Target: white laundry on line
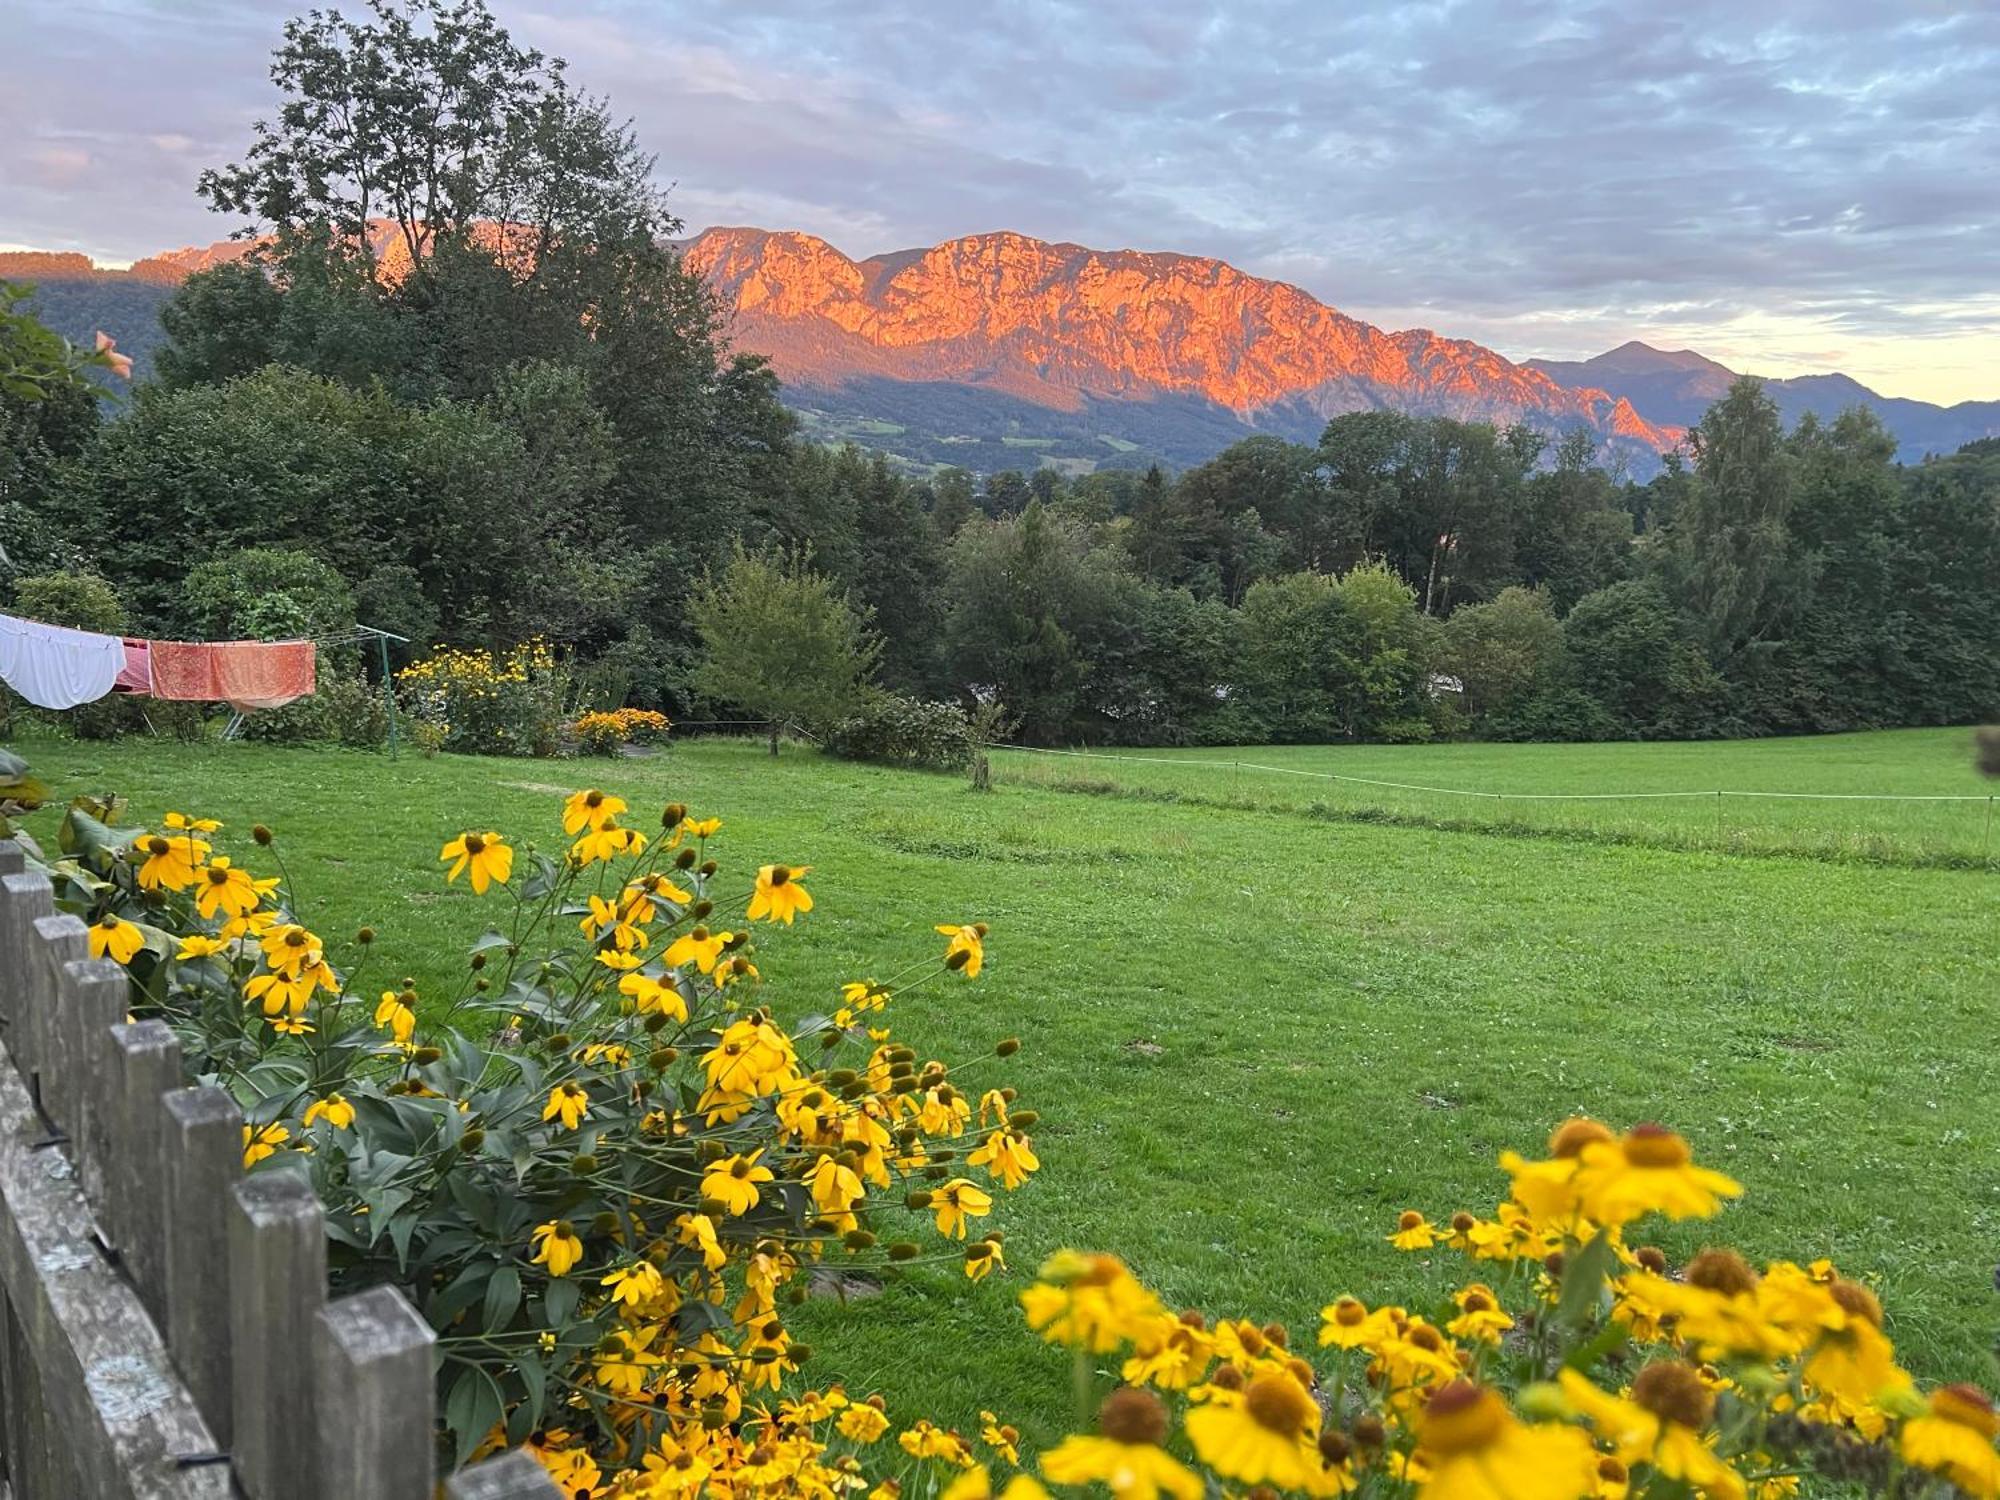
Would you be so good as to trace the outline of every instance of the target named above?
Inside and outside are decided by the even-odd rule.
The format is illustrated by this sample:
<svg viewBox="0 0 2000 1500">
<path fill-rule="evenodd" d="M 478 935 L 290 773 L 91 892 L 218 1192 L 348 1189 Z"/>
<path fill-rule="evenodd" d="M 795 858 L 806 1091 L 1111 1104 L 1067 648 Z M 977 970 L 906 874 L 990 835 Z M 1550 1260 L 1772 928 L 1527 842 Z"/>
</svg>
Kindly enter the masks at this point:
<svg viewBox="0 0 2000 1500">
<path fill-rule="evenodd" d="M 122 638 L 41 623 L 0 614 L 0 679 L 30 703 L 45 709 L 62 710 L 99 700 L 111 692 L 124 665 L 125 656 Z"/>
</svg>

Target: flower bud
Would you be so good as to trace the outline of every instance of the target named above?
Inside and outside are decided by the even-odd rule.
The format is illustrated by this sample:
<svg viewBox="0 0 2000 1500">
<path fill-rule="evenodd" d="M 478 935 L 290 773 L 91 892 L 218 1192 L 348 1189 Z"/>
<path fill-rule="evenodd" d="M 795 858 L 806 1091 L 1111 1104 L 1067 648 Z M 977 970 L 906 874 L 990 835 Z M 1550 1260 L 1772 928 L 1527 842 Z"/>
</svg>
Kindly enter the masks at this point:
<svg viewBox="0 0 2000 1500">
<path fill-rule="evenodd" d="M 417 1049 L 412 1055 L 412 1061 L 419 1066 L 425 1066 L 435 1063 L 441 1059 L 443 1055 L 442 1050 L 435 1046 L 424 1046 Z"/>
<path fill-rule="evenodd" d="M 573 1174 L 579 1176 L 587 1176 L 597 1171 L 599 1164 L 598 1159 L 594 1154 L 580 1153 L 571 1158 L 570 1169 Z"/>
<path fill-rule="evenodd" d="M 599 1236 L 607 1236 L 615 1234 L 620 1226 L 616 1213 L 604 1211 L 597 1214 L 592 1220 L 592 1233 Z"/>
<path fill-rule="evenodd" d="M 685 847 L 676 854 L 675 864 L 678 869 L 684 871 L 692 867 L 697 857 L 695 850 L 691 847 Z"/>
<path fill-rule="evenodd" d="M 252 826 L 251 833 L 254 842 L 263 847 L 269 847 L 273 842 L 274 836 L 270 828 L 260 823 Z"/>
<path fill-rule="evenodd" d="M 359 945 L 366 946 L 372 944 L 376 938 L 376 931 L 371 926 L 363 926 L 356 932 L 356 941 Z"/>
<path fill-rule="evenodd" d="M 899 1262 L 914 1259 L 919 1255 L 920 1249 L 918 1245 L 908 1242 L 897 1242 L 887 1246 L 887 1255 L 890 1261 Z"/>
<path fill-rule="evenodd" d="M 469 1155 L 478 1153 L 483 1146 L 487 1134 L 482 1127 L 475 1126 L 465 1130 L 460 1138 L 459 1146 L 462 1152 Z"/>
<path fill-rule="evenodd" d="M 699 868 L 700 875 L 705 878 L 712 877 L 719 868 L 715 860 L 704 860 Z"/>
<path fill-rule="evenodd" d="M 1003 1058 L 1011 1056 L 1020 1050 L 1022 1044 L 1018 1038 L 1007 1038 L 998 1043 L 995 1049 L 996 1055 Z"/>
</svg>

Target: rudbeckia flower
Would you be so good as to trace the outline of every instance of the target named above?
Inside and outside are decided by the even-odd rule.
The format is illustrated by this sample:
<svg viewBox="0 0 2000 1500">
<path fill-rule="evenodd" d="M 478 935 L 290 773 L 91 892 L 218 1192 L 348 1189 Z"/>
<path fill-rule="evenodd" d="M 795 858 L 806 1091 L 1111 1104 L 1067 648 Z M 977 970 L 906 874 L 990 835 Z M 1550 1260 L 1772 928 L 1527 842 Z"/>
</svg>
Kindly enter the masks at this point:
<svg viewBox="0 0 2000 1500">
<path fill-rule="evenodd" d="M 930 1206 L 935 1215 L 937 1230 L 945 1235 L 962 1239 L 966 1237 L 968 1217 L 984 1216 L 991 1211 L 992 1196 L 965 1178 L 955 1178 L 932 1191 Z"/>
<path fill-rule="evenodd" d="M 1436 1228 L 1419 1211 L 1405 1210 L 1400 1214 L 1395 1232 L 1387 1237 L 1392 1246 L 1401 1250 L 1431 1249 L 1437 1242 L 1438 1236 Z"/>
<path fill-rule="evenodd" d="M 2000 1417 L 1990 1399 L 1976 1387 L 1953 1383 L 1931 1392 L 1925 1413 L 1905 1421 L 1898 1444 L 1904 1461 L 1943 1476 L 1950 1483 L 1978 1500 L 1996 1500 L 2000 1495 L 2000 1453 L 1995 1453 L 1994 1440 L 2000 1433 Z"/>
<path fill-rule="evenodd" d="M 627 803 L 622 799 L 595 789 L 586 789 L 572 794 L 564 803 L 563 826 L 565 834 L 575 836 L 588 827 L 594 826 L 606 817 L 615 817 L 627 811 Z"/>
<path fill-rule="evenodd" d="M 1520 1422 L 1494 1391 L 1460 1379 L 1433 1392 L 1416 1425 L 1419 1447 L 1411 1462 L 1411 1478 L 1422 1472 L 1417 1492 L 1421 1500 L 1576 1500 L 1592 1491 L 1596 1482 L 1596 1456 L 1584 1434 L 1574 1427 L 1556 1424 L 1529 1426 Z"/>
<path fill-rule="evenodd" d="M 256 883 L 247 872 L 233 867 L 227 856 L 218 856 L 204 867 L 196 884 L 196 904 L 201 917 L 212 919 L 220 912 L 232 918 L 244 918 L 257 907 L 260 898 Z"/>
<path fill-rule="evenodd" d="M 376 1027 L 390 1031 L 395 1041 L 399 1043 L 407 1043 L 413 1034 L 415 1019 L 414 1011 L 397 992 L 384 992 L 374 1014 L 373 1020 Z"/>
<path fill-rule="evenodd" d="M 590 1102 L 588 1092 L 575 1082 L 565 1081 L 552 1089 L 541 1118 L 545 1121 L 560 1119 L 565 1129 L 574 1129 L 587 1116 Z"/>
<path fill-rule="evenodd" d="M 1003 1245 L 996 1237 L 970 1243 L 966 1249 L 963 1263 L 966 1276 L 973 1281 L 984 1280 L 994 1269 L 1004 1269 L 1005 1263 Z"/>
<path fill-rule="evenodd" d="M 1206 1488 L 1202 1479 L 1162 1448 L 1169 1426 L 1165 1407 L 1154 1393 L 1128 1386 L 1113 1391 L 1099 1407 L 1099 1436 L 1072 1435 L 1042 1457 L 1042 1474 L 1059 1485 L 1082 1487 L 1100 1481 L 1120 1500 L 1156 1500 L 1162 1492 L 1176 1500 L 1199 1500 Z"/>
<path fill-rule="evenodd" d="M 1514 1320 L 1501 1309 L 1497 1297 L 1490 1287 L 1482 1283 L 1476 1283 L 1452 1295 L 1460 1314 L 1446 1324 L 1446 1331 L 1455 1337 L 1498 1345 L 1502 1334 L 1514 1327 Z"/>
<path fill-rule="evenodd" d="M 530 1240 L 535 1250 L 531 1258 L 533 1263 L 544 1265 L 552 1276 L 565 1276 L 583 1257 L 583 1245 L 572 1224 L 566 1220 L 556 1220 L 537 1225 Z"/>
<path fill-rule="evenodd" d="M 505 842 L 503 836 L 494 832 L 481 833 L 467 832 L 442 847 L 439 860 L 453 865 L 447 876 L 448 884 L 455 881 L 461 873 L 468 873 L 474 894 L 484 894 L 491 883 L 507 883 L 511 874 L 514 852 Z"/>
<path fill-rule="evenodd" d="M 760 867 L 746 915 L 749 920 L 765 919 L 791 926 L 796 916 L 813 908 L 813 898 L 797 880 L 809 871 L 809 866 L 766 865 Z"/>
<path fill-rule="evenodd" d="M 1371 1312 L 1360 1300 L 1350 1296 L 1344 1296 L 1322 1309 L 1323 1324 L 1319 1337 L 1320 1346 L 1341 1348 L 1372 1347 L 1393 1334 L 1398 1309 L 1384 1307 Z"/>
<path fill-rule="evenodd" d="M 758 1184 L 774 1180 L 774 1175 L 770 1169 L 759 1164 L 761 1149 L 746 1155 L 739 1154 L 722 1158 L 709 1165 L 704 1173 L 701 1185 L 702 1197 L 720 1203 L 724 1212 L 731 1216 L 741 1215 L 761 1201 Z"/>
<path fill-rule="evenodd" d="M 733 935 L 728 932 L 712 932 L 706 926 L 697 925 L 675 939 L 665 952 L 663 960 L 669 967 L 679 967 L 692 961 L 703 974 L 711 973 L 720 954 Z"/>
<path fill-rule="evenodd" d="M 1110 1255 L 1059 1251 L 1041 1267 L 1039 1283 L 1025 1290 L 1020 1297 L 1029 1326 L 1041 1332 L 1046 1341 L 1083 1346 L 1096 1353 L 1106 1353 L 1139 1336 L 1164 1310 L 1155 1295 L 1135 1279 L 1121 1261 Z"/>
<path fill-rule="evenodd" d="M 970 1153 L 966 1158 L 968 1165 L 984 1167 L 1010 1191 L 1020 1187 L 1028 1174 L 1039 1169 L 1040 1163 L 1026 1134 L 1010 1129 L 995 1130 L 982 1146 Z"/>
<path fill-rule="evenodd" d="M 91 957 L 100 959 L 108 956 L 121 965 L 128 965 L 145 944 L 144 936 L 138 927 L 111 914 L 107 914 L 89 927 L 87 936 L 88 950 Z"/>
<path fill-rule="evenodd" d="M 1321 1422 L 1320 1408 L 1305 1387 L 1286 1370 L 1265 1370 L 1238 1392 L 1217 1386 L 1208 1401 L 1187 1411 L 1183 1422 L 1197 1457 L 1222 1477 L 1248 1485 L 1267 1483 L 1281 1489 L 1308 1490 L 1318 1482 L 1323 1465 L 1313 1444 Z"/>
<path fill-rule="evenodd" d="M 303 1119 L 304 1126 L 310 1128 L 318 1119 L 324 1119 L 335 1129 L 346 1129 L 351 1127 L 355 1119 L 355 1109 L 340 1092 L 331 1092 L 323 1098 L 315 1100 L 306 1110 Z"/>
<path fill-rule="evenodd" d="M 626 974 L 619 981 L 619 992 L 633 1001 L 637 1013 L 644 1015 L 658 1011 L 677 1021 L 684 1022 L 689 1018 L 686 1001 L 675 987 L 644 974 L 635 972 Z"/>
<path fill-rule="evenodd" d="M 175 955 L 178 960 L 188 960 L 204 958 L 226 951 L 230 945 L 227 941 L 203 934 L 193 934 L 180 939 L 180 945 Z"/>
<path fill-rule="evenodd" d="M 258 1127 L 242 1126 L 243 1164 L 246 1169 L 275 1154 L 281 1145 L 290 1139 L 290 1131 L 282 1123 L 272 1122 Z"/>
<path fill-rule="evenodd" d="M 209 833 L 217 832 L 224 826 L 220 821 L 208 818 L 191 817 L 176 811 L 169 811 L 164 815 L 163 824 L 167 828 L 179 831 Z"/>
<path fill-rule="evenodd" d="M 1664 1127 L 1649 1124 L 1637 1126 L 1615 1141 L 1597 1141 L 1583 1147 L 1574 1183 L 1577 1204 L 1583 1214 L 1598 1225 L 1619 1226 L 1653 1211 L 1672 1219 L 1705 1218 L 1719 1212 L 1723 1199 L 1740 1195 L 1742 1186 L 1724 1175 L 1693 1165 L 1688 1141 Z"/>
<path fill-rule="evenodd" d="M 189 835 L 174 837 L 151 834 L 138 839 L 134 847 L 146 857 L 137 870 L 137 880 L 142 889 L 179 892 L 193 884 L 201 858 L 210 851 L 210 845 Z"/>
<path fill-rule="evenodd" d="M 945 959 L 947 966 L 957 968 L 969 979 L 977 977 L 983 965 L 983 939 L 987 930 L 984 923 L 962 925 L 938 924 L 934 930 L 949 938 Z"/>
<path fill-rule="evenodd" d="M 1708 1447 L 1702 1433 L 1713 1413 L 1714 1398 L 1693 1366 L 1670 1360 L 1647 1365 L 1634 1377 L 1631 1400 L 1605 1393 L 1579 1372 L 1565 1368 L 1559 1376 L 1562 1393 L 1625 1465 L 1645 1462 L 1667 1479 L 1680 1480 L 1714 1500 L 1744 1500 L 1747 1489 L 1742 1479 Z"/>
<path fill-rule="evenodd" d="M 646 848 L 647 839 L 635 830 L 621 827 L 613 816 L 608 815 L 601 818 L 576 839 L 570 850 L 571 858 L 580 866 L 610 860 L 624 853 L 639 854 Z"/>
</svg>

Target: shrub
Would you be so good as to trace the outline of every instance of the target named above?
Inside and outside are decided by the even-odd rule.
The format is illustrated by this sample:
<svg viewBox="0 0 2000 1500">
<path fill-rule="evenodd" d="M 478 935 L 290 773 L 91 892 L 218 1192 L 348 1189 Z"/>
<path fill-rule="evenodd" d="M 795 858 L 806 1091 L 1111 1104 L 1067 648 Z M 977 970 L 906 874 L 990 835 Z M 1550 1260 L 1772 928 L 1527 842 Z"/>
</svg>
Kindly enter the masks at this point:
<svg viewBox="0 0 2000 1500">
<path fill-rule="evenodd" d="M 485 650 L 443 647 L 399 672 L 395 678 L 400 701 L 409 717 L 433 726 L 441 749 L 458 753 L 547 757 L 559 749 L 568 676 L 545 641 L 537 639 L 498 653 Z"/>
<path fill-rule="evenodd" d="M 626 744 L 649 744 L 663 742 L 671 727 L 670 721 L 657 711 L 635 708 L 622 708 L 611 711 L 594 711 L 580 716 L 569 728 L 583 754 L 612 757 Z"/>
<path fill-rule="evenodd" d="M 733 878 L 717 859 L 720 821 L 668 806 L 652 839 L 624 824 L 624 800 L 588 790 L 561 805 L 562 838 L 549 849 L 470 829 L 443 845 L 443 881 L 497 904 L 493 929 L 470 945 L 457 994 L 427 1001 L 379 959 L 372 929 L 340 941 L 304 926 L 272 833 L 223 859 L 219 824 L 170 813 L 159 832 L 117 832 L 80 806 L 64 822 L 58 899 L 89 923 L 91 949 L 128 967 L 134 1015 L 162 1018 L 176 1030 L 189 1076 L 223 1081 L 243 1106 L 245 1166 L 307 1173 L 327 1208 L 334 1289 L 397 1284 L 440 1332 L 439 1407 L 456 1461 L 527 1440 L 569 1493 L 611 1494 L 604 1471 L 631 1470 L 630 1494 L 649 1494 L 641 1461 L 697 1450 L 722 1474 L 758 1473 L 779 1441 L 819 1478 L 802 1493 L 846 1492 L 805 1432 L 815 1423 L 880 1436 L 879 1410 L 846 1420 L 844 1393 L 797 1393 L 793 1378 L 811 1352 L 790 1337 L 783 1314 L 822 1266 L 890 1275 L 903 1265 L 944 1263 L 977 1280 L 1005 1267 L 1000 1235 L 983 1231 L 996 1198 L 1038 1167 L 1027 1132 L 1036 1121 L 980 1069 L 982 1093 L 961 1089 L 951 1068 L 891 1039 L 894 1008 L 911 985 L 856 978 L 829 1015 L 783 1004 L 756 937 L 813 910 L 804 867 L 773 863 Z M 917 983 L 977 979 L 987 930 L 953 921 L 927 963 L 888 962 Z M 771 1418 L 786 1393 L 818 1415 Z"/>
<path fill-rule="evenodd" d="M 961 771 L 970 767 L 976 746 L 971 722 L 959 704 L 884 694 L 872 699 L 856 713 L 837 722 L 828 732 L 824 748 L 839 757 L 948 771 Z"/>
</svg>

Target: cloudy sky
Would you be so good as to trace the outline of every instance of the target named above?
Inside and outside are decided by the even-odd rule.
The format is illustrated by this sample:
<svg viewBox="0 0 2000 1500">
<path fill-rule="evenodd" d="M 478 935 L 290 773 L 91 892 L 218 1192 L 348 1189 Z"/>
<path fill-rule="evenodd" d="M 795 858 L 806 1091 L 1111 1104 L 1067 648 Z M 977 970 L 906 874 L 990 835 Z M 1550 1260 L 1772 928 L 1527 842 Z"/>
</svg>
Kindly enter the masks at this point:
<svg viewBox="0 0 2000 1500">
<path fill-rule="evenodd" d="M 1423 326 L 1485 342 L 1512 356 L 1582 357 L 1635 337 L 1772 375 L 1842 369 L 1887 393 L 1944 401 L 2000 398 L 2000 8 L 1990 0 L 1680 0 L 1673 7 L 1584 0 L 1232 0 L 1001 0 L 979 7 L 900 0 L 492 0 L 517 37 L 570 59 L 574 79 L 632 116 L 690 228 L 729 223 L 809 230 L 857 257 L 999 227 L 1088 245 L 1206 253 L 1302 286 L 1341 309 L 1392 328 Z M 0 244 L 79 250 L 113 262 L 227 233 L 191 192 L 200 168 L 233 158 L 273 99 L 264 60 L 299 0 L 0 0 Z"/>
</svg>

